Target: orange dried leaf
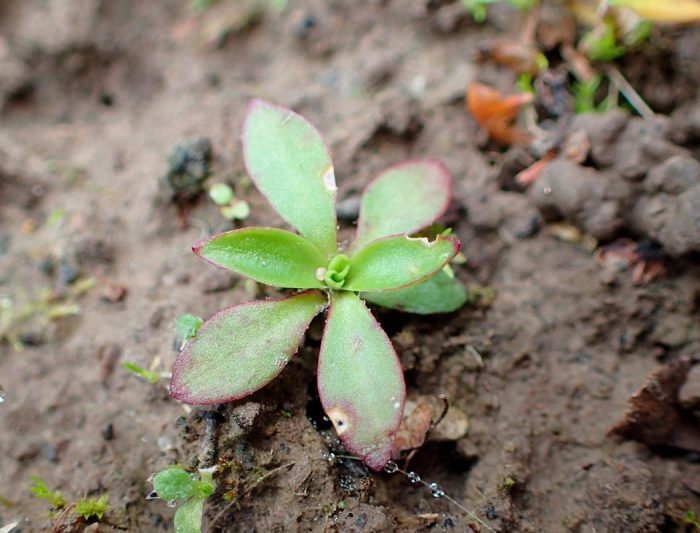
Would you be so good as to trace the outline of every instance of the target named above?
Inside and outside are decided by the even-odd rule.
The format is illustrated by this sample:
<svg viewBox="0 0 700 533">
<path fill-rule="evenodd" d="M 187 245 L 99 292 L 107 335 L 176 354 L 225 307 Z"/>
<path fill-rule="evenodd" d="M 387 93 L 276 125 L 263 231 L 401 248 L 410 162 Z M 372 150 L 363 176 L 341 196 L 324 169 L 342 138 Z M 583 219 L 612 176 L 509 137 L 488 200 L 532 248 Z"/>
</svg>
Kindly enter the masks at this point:
<svg viewBox="0 0 700 533">
<path fill-rule="evenodd" d="M 549 151 L 541 159 L 516 174 L 515 179 L 516 183 L 522 186 L 529 186 L 537 180 L 546 168 L 549 163 L 556 155 L 556 151 Z"/>
<path fill-rule="evenodd" d="M 522 105 L 532 102 L 534 96 L 530 93 L 522 93 L 506 96 L 493 88 L 477 82 L 472 82 L 468 88 L 466 101 L 467 109 L 494 141 L 504 144 L 520 144 L 529 142 L 530 138 L 529 133 L 512 125 Z"/>
</svg>

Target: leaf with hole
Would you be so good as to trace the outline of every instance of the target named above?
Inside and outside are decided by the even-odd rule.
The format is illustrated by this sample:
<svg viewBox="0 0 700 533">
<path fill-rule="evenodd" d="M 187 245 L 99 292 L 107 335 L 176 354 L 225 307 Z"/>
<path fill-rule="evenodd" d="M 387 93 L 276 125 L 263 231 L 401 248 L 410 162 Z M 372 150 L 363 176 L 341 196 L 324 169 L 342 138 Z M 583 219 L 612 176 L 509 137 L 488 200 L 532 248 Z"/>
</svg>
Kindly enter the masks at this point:
<svg viewBox="0 0 700 533">
<path fill-rule="evenodd" d="M 436 160 L 423 159 L 405 162 L 391 167 L 380 174 L 367 186 L 362 197 L 357 232 L 351 248 L 358 249 L 377 239 L 399 234 L 412 234 L 434 223 L 445 211 L 449 204 L 451 193 L 451 182 L 449 174 L 444 165 Z"/>
<path fill-rule="evenodd" d="M 322 404 L 343 443 L 352 452 L 359 455 L 371 469 L 380 470 L 390 458 L 392 442 L 400 423 L 405 397 L 405 387 L 400 363 L 388 337 L 357 295 L 344 291 L 333 293 L 322 343 L 318 368 L 318 386 Z"/>
<path fill-rule="evenodd" d="M 460 248 L 459 242 L 450 237 L 438 237 L 433 242 L 425 238 L 412 238 L 405 236 L 394 236 L 374 241 L 356 252 L 351 258 L 351 265 L 343 288 L 354 291 L 367 292 L 390 290 L 412 285 L 438 272 L 456 255 Z"/>
</svg>

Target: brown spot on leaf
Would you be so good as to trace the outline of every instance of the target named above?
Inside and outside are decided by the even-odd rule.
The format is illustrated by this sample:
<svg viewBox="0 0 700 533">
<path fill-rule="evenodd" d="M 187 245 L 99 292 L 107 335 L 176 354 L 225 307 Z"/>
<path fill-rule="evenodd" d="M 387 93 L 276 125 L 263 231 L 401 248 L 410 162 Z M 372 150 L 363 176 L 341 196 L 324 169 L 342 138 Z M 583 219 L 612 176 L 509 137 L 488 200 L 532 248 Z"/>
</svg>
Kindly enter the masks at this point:
<svg viewBox="0 0 700 533">
<path fill-rule="evenodd" d="M 351 429 L 351 424 L 350 417 L 341 407 L 337 406 L 328 410 L 327 414 L 334 426 L 338 435 L 341 436 Z"/>
</svg>

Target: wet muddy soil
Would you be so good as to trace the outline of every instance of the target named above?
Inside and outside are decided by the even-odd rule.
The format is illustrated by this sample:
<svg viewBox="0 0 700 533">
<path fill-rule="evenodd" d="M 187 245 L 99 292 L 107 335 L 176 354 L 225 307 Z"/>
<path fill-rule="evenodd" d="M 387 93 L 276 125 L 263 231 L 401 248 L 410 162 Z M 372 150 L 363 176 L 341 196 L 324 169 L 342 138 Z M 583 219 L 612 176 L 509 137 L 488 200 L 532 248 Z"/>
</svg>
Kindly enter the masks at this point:
<svg viewBox="0 0 700 533">
<path fill-rule="evenodd" d="M 575 116 L 565 131 L 585 154 L 573 160 L 562 151 L 528 189 L 512 185 L 514 176 L 533 161 L 530 154 L 485 143 L 477 123 L 463 108 L 467 83 L 484 77 L 498 83 L 504 74 L 474 60 L 482 40 L 517 27 L 517 17 L 497 17 L 493 24 L 475 25 L 450 2 L 343 1 L 290 1 L 282 12 L 253 1 L 219 2 L 198 15 L 183 1 L 7 0 L 0 4 L 0 403 L 0 526 L 18 521 L 15 531 L 171 531 L 173 510 L 161 501 L 147 501 L 149 475 L 175 462 L 191 469 L 214 460 L 220 467 L 218 490 L 205 506 L 205 531 L 513 531 L 644 532 L 693 531 L 684 518 L 690 510 L 700 515 L 700 261 L 700 99 L 697 94 L 698 30 L 672 32 L 663 51 L 664 66 L 641 73 L 629 57 L 620 66 L 659 115 L 646 120 L 621 110 Z M 280 294 L 204 264 L 189 249 L 198 238 L 232 227 L 205 196 L 196 194 L 201 180 L 230 182 L 252 208 L 245 225 L 283 225 L 245 176 L 239 137 L 247 100 L 259 96 L 296 109 L 319 127 L 333 154 L 342 205 L 351 220 L 354 198 L 375 173 L 408 157 L 429 156 L 443 160 L 454 177 L 454 201 L 448 221 L 461 241 L 467 262 L 453 268 L 472 293 L 470 304 L 450 315 L 426 317 L 375 310 L 402 359 L 410 397 L 435 399 L 444 394 L 468 432 L 429 441 L 400 467 L 438 484 L 452 502 L 399 472 L 374 474 L 342 454 L 332 430 L 322 418 L 315 390 L 315 362 L 323 323 L 314 323 L 302 349 L 277 380 L 247 400 L 206 410 L 190 409 L 170 399 L 163 379 L 156 386 L 124 370 L 124 360 L 168 373 L 178 353 L 173 323 L 185 311 L 206 317 L 225 306 Z M 29 493 L 33 474 L 72 500 L 108 493 L 111 507 L 99 524 L 75 523 Z M 197 151 L 192 191 L 174 193 L 168 178 L 176 149 Z"/>
</svg>

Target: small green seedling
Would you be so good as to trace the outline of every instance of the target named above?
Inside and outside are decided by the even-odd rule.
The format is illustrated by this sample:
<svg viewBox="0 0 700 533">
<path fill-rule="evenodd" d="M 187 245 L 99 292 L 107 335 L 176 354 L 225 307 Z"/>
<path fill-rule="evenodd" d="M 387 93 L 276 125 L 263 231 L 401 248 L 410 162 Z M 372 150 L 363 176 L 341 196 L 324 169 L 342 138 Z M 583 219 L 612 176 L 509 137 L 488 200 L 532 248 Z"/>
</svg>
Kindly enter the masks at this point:
<svg viewBox="0 0 700 533">
<path fill-rule="evenodd" d="M 85 520 L 95 517 L 99 520 L 101 520 L 105 512 L 110 509 L 108 502 L 109 496 L 106 494 L 102 494 L 99 498 L 95 499 L 94 497 L 82 498 L 76 503 L 75 510 L 75 514 L 81 517 Z"/>
<path fill-rule="evenodd" d="M 609 90 L 607 94 L 600 103 L 596 103 L 596 97 L 603 78 L 600 74 L 589 81 L 583 82 L 573 82 L 572 91 L 574 99 L 574 109 L 576 113 L 587 113 L 591 112 L 602 113 L 606 112 L 618 106 L 618 97 L 617 93 Z"/>
<path fill-rule="evenodd" d="M 220 209 L 221 215 L 230 220 L 244 220 L 250 215 L 250 208 L 248 203 L 235 197 L 233 190 L 229 185 L 221 183 L 216 183 L 211 186 L 209 190 L 209 195 L 212 200 Z"/>
<path fill-rule="evenodd" d="M 186 313 L 180 316 L 177 321 L 175 327 L 178 338 L 184 343 L 195 336 L 205 321 L 202 318 L 192 314 Z"/>
<path fill-rule="evenodd" d="M 129 371 L 146 380 L 153 384 L 156 384 L 162 376 L 160 372 L 148 370 L 136 364 L 131 362 L 126 361 L 122 363 L 122 367 Z"/>
<path fill-rule="evenodd" d="M 45 500 L 51 505 L 51 507 L 56 509 L 64 507 L 67 503 L 67 501 L 63 494 L 59 491 L 54 491 L 50 490 L 44 481 L 39 476 L 31 476 L 32 483 L 30 490 L 35 497 Z"/>
<path fill-rule="evenodd" d="M 275 228 L 250 227 L 216 235 L 193 246 L 194 252 L 209 263 L 238 272 L 260 283 L 301 291 L 279 301 L 260 301 L 231 306 L 216 314 L 185 344 L 173 368 L 171 395 L 189 404 L 211 404 L 241 399 L 264 386 L 280 373 L 297 350 L 312 319 L 324 309 L 329 308 L 318 362 L 318 388 L 323 406 L 345 446 L 374 470 L 381 470 L 390 458 L 391 446 L 401 420 L 406 390 L 400 362 L 387 336 L 362 301 L 421 314 L 448 312 L 458 308 L 467 301 L 466 289 L 443 269 L 460 250 L 460 243 L 450 236 L 410 237 L 442 216 L 450 200 L 451 179 L 444 165 L 430 158 L 408 161 L 387 169 L 370 183 L 363 194 L 355 239 L 347 248 L 338 244 L 335 205 L 337 192 L 333 164 L 318 131 L 302 117 L 285 108 L 257 100 L 251 103 L 246 118 L 243 137 L 245 162 L 251 179 L 284 219 L 301 234 Z"/>
<path fill-rule="evenodd" d="M 74 514 L 82 519 L 87 520 L 94 518 L 101 520 L 105 512 L 111 509 L 108 502 L 109 496 L 105 493 L 98 498 L 91 497 L 87 498 L 83 497 L 78 501 L 74 503 L 70 503 L 60 491 L 56 491 L 50 490 L 44 481 L 39 476 L 31 476 L 32 483 L 30 490 L 35 497 L 45 500 L 50 504 L 53 510 L 72 507 Z"/>
<path fill-rule="evenodd" d="M 460 0 L 464 8 L 472 17 L 475 22 L 482 23 L 487 19 L 489 5 L 500 3 L 506 3 L 520 10 L 525 11 L 529 10 L 539 3 L 539 0 L 507 0 L 504 2 L 504 0 Z"/>
<path fill-rule="evenodd" d="M 697 514 L 694 511 L 690 510 L 685 513 L 684 519 L 685 525 L 689 526 L 693 526 L 693 531 L 696 533 L 700 532 L 700 520 Z"/>
<path fill-rule="evenodd" d="M 179 505 L 174 518 L 175 532 L 180 533 L 201 533 L 201 527 L 203 512 L 203 505 L 207 498 L 212 495 L 215 489 L 215 484 L 213 480 L 213 475 L 215 468 L 200 469 L 198 475 L 189 473 L 181 468 L 175 466 L 171 466 L 154 475 L 151 480 L 153 484 L 155 493 L 148 498 L 156 497 L 165 500 L 172 507 Z"/>
<path fill-rule="evenodd" d="M 603 22 L 582 36 L 578 47 L 593 61 L 607 62 L 615 60 L 625 54 L 626 50 L 625 46 L 618 43 L 617 31 L 613 17 L 606 17 Z"/>
</svg>

